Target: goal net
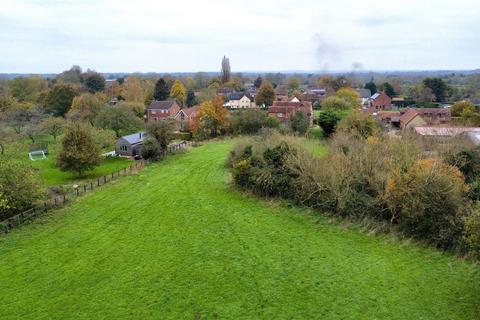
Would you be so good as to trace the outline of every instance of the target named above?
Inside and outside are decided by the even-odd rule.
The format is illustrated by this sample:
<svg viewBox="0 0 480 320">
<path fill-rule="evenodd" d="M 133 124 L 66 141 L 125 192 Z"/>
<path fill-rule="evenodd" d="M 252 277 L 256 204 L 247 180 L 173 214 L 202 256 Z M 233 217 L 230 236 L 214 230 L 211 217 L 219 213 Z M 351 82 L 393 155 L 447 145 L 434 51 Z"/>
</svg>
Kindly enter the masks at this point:
<svg viewBox="0 0 480 320">
<path fill-rule="evenodd" d="M 29 152 L 29 156 L 30 160 L 34 161 L 46 159 L 46 156 L 44 151 L 42 150 L 38 150 L 40 151 L 33 151 Z"/>
</svg>

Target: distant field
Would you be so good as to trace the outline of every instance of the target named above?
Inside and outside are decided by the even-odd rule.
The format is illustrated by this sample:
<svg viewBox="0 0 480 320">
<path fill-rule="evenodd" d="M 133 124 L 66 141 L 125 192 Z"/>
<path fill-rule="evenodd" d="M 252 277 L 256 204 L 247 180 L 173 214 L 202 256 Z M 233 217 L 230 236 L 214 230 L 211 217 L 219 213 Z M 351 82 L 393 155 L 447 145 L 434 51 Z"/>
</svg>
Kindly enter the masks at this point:
<svg viewBox="0 0 480 320">
<path fill-rule="evenodd" d="M 57 168 L 55 164 L 55 156 L 58 142 L 53 141 L 53 139 L 46 136 L 38 138 L 38 143 L 44 142 L 48 143 L 48 152 L 47 159 L 34 161 L 29 160 L 28 154 L 31 141 L 27 140 L 20 140 L 8 146 L 7 145 L 5 157 L 13 158 L 25 161 L 26 162 L 39 169 L 39 175 L 43 182 L 47 186 L 64 185 L 66 184 L 71 185 L 104 176 L 122 169 L 129 166 L 133 161 L 125 158 L 107 158 L 98 166 L 93 170 L 86 173 L 84 177 L 79 177 L 70 172 L 64 172 Z"/>
<path fill-rule="evenodd" d="M 207 144 L 188 153 L 170 157 L 165 161 L 149 166 L 138 175 L 126 177 L 78 199 L 71 205 L 0 237 L 0 319 L 295 319 L 479 319 L 480 305 L 480 275 L 478 266 L 448 256 L 437 251 L 403 243 L 388 236 L 373 236 L 354 229 L 329 224 L 321 215 L 274 201 L 263 201 L 231 189 L 224 161 L 232 145 L 231 141 Z"/>
</svg>

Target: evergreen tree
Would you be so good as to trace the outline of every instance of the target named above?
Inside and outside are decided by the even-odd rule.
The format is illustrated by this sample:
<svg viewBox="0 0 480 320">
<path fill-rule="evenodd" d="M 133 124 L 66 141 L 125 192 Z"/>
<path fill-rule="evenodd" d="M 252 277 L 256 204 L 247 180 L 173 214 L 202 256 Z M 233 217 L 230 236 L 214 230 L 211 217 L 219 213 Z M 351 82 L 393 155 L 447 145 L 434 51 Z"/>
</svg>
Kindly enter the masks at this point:
<svg viewBox="0 0 480 320">
<path fill-rule="evenodd" d="M 254 85 L 257 89 L 260 88 L 260 87 L 262 83 L 263 79 L 259 76 L 259 78 L 258 76 L 254 82 Z"/>
<path fill-rule="evenodd" d="M 229 59 L 225 56 L 224 56 L 222 60 L 221 74 L 222 82 L 222 83 L 226 83 L 230 81 L 231 77 L 231 71 Z"/>
<path fill-rule="evenodd" d="M 372 95 L 376 93 L 377 92 L 377 88 L 375 83 L 372 78 L 372 80 L 371 80 L 364 85 L 364 86 L 365 89 L 369 89 L 370 90 Z"/>
<path fill-rule="evenodd" d="M 186 103 L 188 107 L 191 107 L 195 105 L 196 103 L 196 98 L 194 92 L 191 90 L 190 89 L 187 93 Z"/>
<path fill-rule="evenodd" d="M 163 78 L 161 78 L 156 82 L 154 90 L 154 99 L 160 101 L 166 100 L 169 97 L 170 91 L 166 82 Z"/>
</svg>

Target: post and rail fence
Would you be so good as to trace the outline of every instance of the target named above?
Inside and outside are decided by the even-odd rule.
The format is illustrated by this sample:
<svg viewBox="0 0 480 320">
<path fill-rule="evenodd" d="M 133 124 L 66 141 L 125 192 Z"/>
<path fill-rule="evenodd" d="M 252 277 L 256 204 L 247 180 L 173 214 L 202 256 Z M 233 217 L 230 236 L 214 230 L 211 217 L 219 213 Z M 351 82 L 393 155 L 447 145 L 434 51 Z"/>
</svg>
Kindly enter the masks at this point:
<svg viewBox="0 0 480 320">
<path fill-rule="evenodd" d="M 24 222 L 29 220 L 54 208 L 58 208 L 63 206 L 70 201 L 75 198 L 85 194 L 97 188 L 113 181 L 120 177 L 135 174 L 152 162 L 149 160 L 142 160 L 137 161 L 129 166 L 117 171 L 90 181 L 84 184 L 76 185 L 73 191 L 51 197 L 50 199 L 27 210 L 0 222 L 0 234 L 4 233 L 8 233 L 11 229 L 20 225 Z M 194 142 L 187 141 L 183 141 L 180 143 L 168 146 L 166 154 L 173 154 L 190 146 L 194 146 Z"/>
</svg>

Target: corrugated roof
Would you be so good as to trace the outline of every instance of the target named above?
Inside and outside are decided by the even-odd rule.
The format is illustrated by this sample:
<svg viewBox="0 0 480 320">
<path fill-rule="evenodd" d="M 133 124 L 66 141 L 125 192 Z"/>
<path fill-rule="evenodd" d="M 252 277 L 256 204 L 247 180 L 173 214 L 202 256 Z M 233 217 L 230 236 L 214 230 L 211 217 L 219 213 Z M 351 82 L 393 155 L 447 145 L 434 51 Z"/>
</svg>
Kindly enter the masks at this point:
<svg viewBox="0 0 480 320">
<path fill-rule="evenodd" d="M 121 137 L 129 143 L 131 144 L 135 144 L 143 141 L 145 137 L 145 132 L 141 131 L 143 132 L 139 132 L 132 134 Z"/>
<path fill-rule="evenodd" d="M 459 134 L 474 132 L 475 133 L 480 133 L 480 128 L 478 127 L 416 127 L 415 130 L 419 135 L 426 136 L 455 136 Z"/>
</svg>

